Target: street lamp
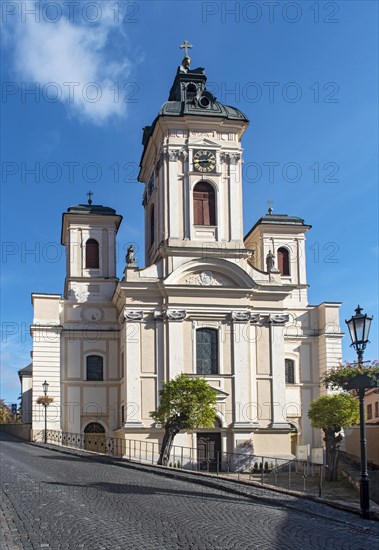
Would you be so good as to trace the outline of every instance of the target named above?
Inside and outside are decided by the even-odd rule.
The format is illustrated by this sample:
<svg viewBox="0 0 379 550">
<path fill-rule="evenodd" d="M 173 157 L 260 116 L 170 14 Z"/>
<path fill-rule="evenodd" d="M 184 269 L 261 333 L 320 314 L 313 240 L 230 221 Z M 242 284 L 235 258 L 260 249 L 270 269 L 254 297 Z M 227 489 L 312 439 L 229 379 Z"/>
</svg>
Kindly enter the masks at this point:
<svg viewBox="0 0 379 550">
<path fill-rule="evenodd" d="M 45 421 L 44 440 L 45 445 L 47 442 L 47 406 L 48 404 L 46 400 L 44 404 L 45 412 Z M 45 398 L 47 397 L 47 393 L 49 385 L 46 380 L 45 380 L 43 384 L 42 385 L 44 393 Z"/>
<path fill-rule="evenodd" d="M 361 461 L 360 496 L 361 513 L 363 518 L 370 519 L 369 486 L 369 481 L 367 467 L 366 438 L 365 413 L 365 387 L 359 387 L 357 391 L 359 398 L 360 422 L 360 439 Z M 349 320 L 345 321 L 348 327 L 350 335 L 352 341 L 351 346 L 353 346 L 358 356 L 358 365 L 363 365 L 363 355 L 366 345 L 369 341 L 368 339 L 372 317 L 368 317 L 367 314 L 362 315 L 362 308 L 358 305 L 355 311 L 355 315 Z"/>
</svg>

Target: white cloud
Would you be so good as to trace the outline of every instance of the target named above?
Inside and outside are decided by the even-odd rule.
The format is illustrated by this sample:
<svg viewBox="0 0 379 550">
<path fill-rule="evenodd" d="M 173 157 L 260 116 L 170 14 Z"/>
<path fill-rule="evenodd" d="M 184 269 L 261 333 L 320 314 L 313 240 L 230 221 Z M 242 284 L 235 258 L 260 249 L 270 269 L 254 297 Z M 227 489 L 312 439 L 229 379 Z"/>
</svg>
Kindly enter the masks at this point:
<svg viewBox="0 0 379 550">
<path fill-rule="evenodd" d="M 19 79 L 30 84 L 39 83 L 39 93 L 41 100 L 62 101 L 71 113 L 98 125 L 105 123 L 112 116 L 122 117 L 126 116 L 126 106 L 122 93 L 123 83 L 130 73 L 131 64 L 126 58 L 114 60 L 114 52 L 109 46 L 110 36 L 122 29 L 111 18 L 108 11 L 104 10 L 102 18 L 94 25 L 84 22 L 71 21 L 64 15 L 55 22 L 50 22 L 43 18 L 29 17 L 19 18 L 15 25 L 13 36 L 13 44 L 15 56 L 15 67 Z M 119 83 L 119 95 L 113 88 L 115 83 Z"/>
</svg>

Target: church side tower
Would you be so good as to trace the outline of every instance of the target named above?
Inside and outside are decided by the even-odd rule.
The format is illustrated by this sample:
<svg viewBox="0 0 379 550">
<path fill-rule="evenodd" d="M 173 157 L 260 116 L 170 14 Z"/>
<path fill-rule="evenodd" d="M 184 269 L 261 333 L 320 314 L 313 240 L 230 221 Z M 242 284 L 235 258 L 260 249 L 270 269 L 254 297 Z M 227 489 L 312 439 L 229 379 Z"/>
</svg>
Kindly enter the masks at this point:
<svg viewBox="0 0 379 550">
<path fill-rule="evenodd" d="M 116 273 L 116 234 L 122 219 L 114 209 L 100 205 L 93 205 L 90 198 L 88 204 L 72 206 L 63 214 L 61 243 L 66 246 L 66 272 L 64 298 L 68 300 L 82 302 L 88 300 L 102 301 L 111 299 L 117 282 Z"/>
<path fill-rule="evenodd" d="M 61 429 L 67 432 L 81 433 L 89 429 L 97 429 L 109 434 L 118 424 L 118 387 L 120 378 L 118 330 L 116 311 L 112 303 L 112 299 L 117 282 L 116 273 L 116 234 L 122 219 L 112 208 L 96 205 L 89 199 L 88 203 L 70 207 L 63 215 L 61 240 L 66 249 L 66 272 L 64 298 L 56 294 L 32 294 L 34 316 L 31 331 L 33 339 L 32 371 L 33 375 L 32 401 L 35 408 L 33 414 L 33 434 L 39 437 L 44 427 L 43 406 L 35 404 L 42 391 L 42 384 L 45 380 L 49 386 L 49 394 L 54 400 L 47 410 L 47 429 Z"/>
<path fill-rule="evenodd" d="M 235 108 L 220 103 L 206 88 L 206 77 L 202 68 L 189 69 L 190 59 L 188 53 L 179 67 L 167 101 L 152 124 L 144 129 L 143 142 L 144 148 L 138 180 L 145 183 L 143 202 L 145 210 L 145 235 L 146 265 L 150 265 L 162 258 L 171 258 L 187 249 L 189 255 L 201 257 L 205 249 L 219 255 L 231 255 L 243 247 L 242 206 L 242 155 L 241 138 L 248 125 L 248 120 L 242 112 Z M 166 264 L 166 276 L 171 270 L 170 265 Z"/>
<path fill-rule="evenodd" d="M 63 305 L 61 349 L 62 426 L 65 432 L 86 433 L 94 430 L 98 433 L 110 433 L 119 423 L 119 406 L 118 391 L 121 372 L 119 361 L 119 333 L 116 312 L 112 300 L 118 280 L 116 276 L 116 234 L 122 219 L 114 209 L 100 205 L 94 205 L 90 198 L 87 204 L 82 204 L 70 207 L 63 215 L 62 228 L 62 242 L 66 247 L 67 264 Z"/>
<path fill-rule="evenodd" d="M 269 271 L 273 274 L 280 274 L 282 283 L 293 285 L 292 297 L 291 302 L 303 307 L 308 304 L 308 289 L 306 273 L 305 233 L 312 227 L 304 223 L 303 219 L 293 216 L 273 213 L 270 207 L 268 213 L 259 219 L 245 237 L 245 247 L 254 251 L 250 260 L 253 267 L 261 271 Z M 271 259 L 272 265 L 267 265 Z"/>
</svg>

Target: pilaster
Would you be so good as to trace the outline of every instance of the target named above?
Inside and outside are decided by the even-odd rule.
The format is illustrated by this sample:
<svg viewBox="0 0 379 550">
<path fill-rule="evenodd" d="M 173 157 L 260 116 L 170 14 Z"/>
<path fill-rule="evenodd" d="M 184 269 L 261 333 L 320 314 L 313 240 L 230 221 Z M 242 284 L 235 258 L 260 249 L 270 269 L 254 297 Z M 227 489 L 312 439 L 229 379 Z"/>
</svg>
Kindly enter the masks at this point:
<svg viewBox="0 0 379 550">
<path fill-rule="evenodd" d="M 125 322 L 123 326 L 122 335 L 124 339 L 124 349 L 126 365 L 126 392 L 124 405 L 125 409 L 125 417 L 124 428 L 139 428 L 143 426 L 141 419 L 141 382 L 140 378 L 141 366 L 141 326 L 142 312 L 125 312 Z"/>
<path fill-rule="evenodd" d="M 284 416 L 286 410 L 285 373 L 284 356 L 285 358 L 284 345 L 284 325 L 289 319 L 289 315 L 279 315 L 273 314 L 269 316 L 270 336 L 270 362 L 272 381 L 271 389 L 272 393 L 272 417 L 271 428 L 278 429 L 288 429 L 289 425 Z"/>
</svg>

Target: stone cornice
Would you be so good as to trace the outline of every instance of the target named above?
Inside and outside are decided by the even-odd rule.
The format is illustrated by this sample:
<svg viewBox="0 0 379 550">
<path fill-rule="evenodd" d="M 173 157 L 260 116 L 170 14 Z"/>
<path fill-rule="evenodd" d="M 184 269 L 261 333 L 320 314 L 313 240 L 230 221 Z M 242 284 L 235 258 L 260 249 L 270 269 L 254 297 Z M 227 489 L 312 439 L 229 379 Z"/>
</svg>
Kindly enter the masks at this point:
<svg viewBox="0 0 379 550">
<path fill-rule="evenodd" d="M 36 322 L 38 323 L 33 323 L 30 327 L 30 331 L 32 335 L 35 332 L 39 332 L 39 331 L 55 333 L 61 333 L 63 329 L 63 326 L 59 324 L 52 324 L 40 323 Z"/>
<path fill-rule="evenodd" d="M 231 310 L 227 307 L 216 310 L 212 306 L 208 309 L 200 308 L 195 306 L 185 309 L 187 310 L 171 308 L 167 309 L 131 310 L 124 310 L 120 318 L 121 323 L 123 317 L 126 322 L 147 322 L 152 320 L 159 321 L 182 321 L 186 319 L 208 319 L 210 315 L 214 318 L 217 317 L 218 321 L 232 322 L 237 323 L 248 323 L 261 326 L 266 325 L 283 326 L 290 321 L 290 315 L 286 313 L 259 312 L 247 309 L 241 310 Z M 311 338 L 311 335 L 303 336 L 287 335 L 285 339 L 298 338 Z M 330 334 L 330 336 L 342 337 L 340 334 Z"/>
<path fill-rule="evenodd" d="M 199 260 L 204 260 L 204 258 L 220 258 L 224 259 L 229 256 L 233 259 L 239 259 L 251 257 L 253 250 L 245 248 L 235 248 L 236 243 L 210 242 L 191 244 L 194 242 L 184 241 L 184 246 L 177 245 L 170 245 L 163 242 L 159 247 L 159 255 L 163 257 L 175 256 L 188 257 L 198 257 Z"/>
</svg>

